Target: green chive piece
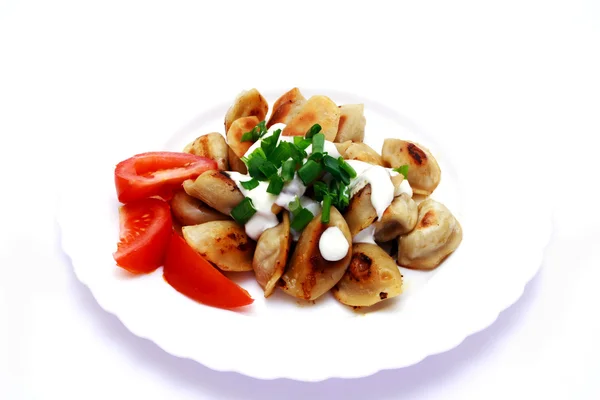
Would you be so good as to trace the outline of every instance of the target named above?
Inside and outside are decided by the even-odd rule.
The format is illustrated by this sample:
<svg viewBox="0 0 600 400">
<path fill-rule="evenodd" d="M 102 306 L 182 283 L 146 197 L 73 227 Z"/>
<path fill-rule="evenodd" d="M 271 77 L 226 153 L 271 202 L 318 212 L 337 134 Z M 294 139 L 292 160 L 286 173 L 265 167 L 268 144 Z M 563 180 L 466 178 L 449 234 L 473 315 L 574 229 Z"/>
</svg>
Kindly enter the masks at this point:
<svg viewBox="0 0 600 400">
<path fill-rule="evenodd" d="M 321 222 L 325 224 L 329 223 L 330 219 L 330 211 L 332 203 L 332 197 L 329 195 L 327 195 L 323 198 L 322 207 Z"/>
<path fill-rule="evenodd" d="M 297 216 L 299 213 L 303 208 L 298 197 L 296 195 L 295 199 L 288 204 L 289 209 L 292 214 L 292 215 Z"/>
<path fill-rule="evenodd" d="M 315 134 L 312 138 L 312 152 L 315 153 L 322 153 L 324 150 L 325 135 L 321 133 L 317 133 L 319 134 Z"/>
<path fill-rule="evenodd" d="M 316 162 L 312 160 L 308 160 L 298 171 L 298 174 L 303 183 L 307 186 L 319 177 L 323 171 L 323 168 L 321 164 Z"/>
<path fill-rule="evenodd" d="M 259 170 L 263 173 L 266 178 L 270 180 L 273 176 L 277 174 L 278 170 L 277 169 L 273 163 L 267 160 L 268 161 L 266 161 L 260 165 Z"/>
<path fill-rule="evenodd" d="M 293 159 L 298 162 L 301 163 L 307 155 L 305 151 L 297 146 L 295 145 L 290 145 L 291 155 L 292 159 Z"/>
<path fill-rule="evenodd" d="M 235 221 L 242 225 L 246 224 L 250 218 L 257 212 L 253 205 L 252 201 L 249 197 L 245 197 L 231 212 L 231 216 L 233 217 Z"/>
<path fill-rule="evenodd" d="M 301 149 L 304 150 L 309 147 L 312 143 L 313 142 L 309 139 L 305 139 L 299 136 L 294 136 L 293 140 L 294 144 L 295 145 Z"/>
<path fill-rule="evenodd" d="M 350 177 L 351 178 L 355 178 L 357 175 L 356 171 L 354 170 L 352 166 L 345 161 L 342 157 L 339 157 L 338 160 L 339 164 L 341 169 L 347 172 Z"/>
<path fill-rule="evenodd" d="M 282 166 L 281 176 L 284 182 L 289 182 L 293 180 L 295 172 L 296 165 L 296 161 L 290 159 L 286 161 L 285 161 Z"/>
<path fill-rule="evenodd" d="M 278 168 L 282 165 L 282 163 L 290 158 L 291 154 L 290 143 L 286 142 L 281 142 L 273 151 L 268 159 Z"/>
<path fill-rule="evenodd" d="M 270 181 L 266 191 L 271 194 L 275 195 L 279 195 L 281 192 L 284 185 L 282 178 L 277 175 L 275 175 L 270 178 Z"/>
<path fill-rule="evenodd" d="M 396 172 L 403 175 L 406 180 L 407 178 L 409 166 L 407 165 L 402 165 L 402 166 L 392 169 Z"/>
<path fill-rule="evenodd" d="M 320 163 L 323 158 L 327 153 L 317 152 L 313 152 L 308 158 L 308 160 L 312 160 L 318 163 Z"/>
<path fill-rule="evenodd" d="M 241 181 L 240 184 L 247 190 L 251 190 L 257 187 L 259 184 L 258 180 L 253 178 L 253 179 L 246 181 Z"/>
<path fill-rule="evenodd" d="M 281 133 L 281 129 L 277 129 L 271 136 L 264 138 L 261 142 L 261 147 L 265 153 L 268 159 L 271 155 L 275 149 Z"/>
<path fill-rule="evenodd" d="M 320 181 L 314 182 L 313 187 L 313 188 L 315 199 L 315 200 L 320 201 L 322 201 L 327 194 L 328 196 L 329 192 L 327 186 L 324 182 Z"/>
<path fill-rule="evenodd" d="M 260 169 L 263 164 L 267 162 L 266 158 L 265 158 L 263 150 L 259 148 L 250 155 L 246 164 L 247 165 L 248 173 L 251 177 L 260 180 L 266 180 L 267 177 L 264 174 Z"/>
<path fill-rule="evenodd" d="M 302 208 L 294 218 L 290 225 L 291 228 L 297 231 L 301 231 L 309 223 L 310 223 L 314 216 L 308 209 Z"/>
<path fill-rule="evenodd" d="M 319 133 L 321 130 L 322 129 L 320 125 L 318 124 L 314 124 L 307 132 L 305 135 L 306 140 L 307 139 L 311 139 L 314 135 Z"/>
<path fill-rule="evenodd" d="M 266 122 L 264 120 L 260 122 L 249 132 L 246 132 L 242 135 L 241 142 L 250 141 L 255 142 L 267 133 Z"/>
</svg>

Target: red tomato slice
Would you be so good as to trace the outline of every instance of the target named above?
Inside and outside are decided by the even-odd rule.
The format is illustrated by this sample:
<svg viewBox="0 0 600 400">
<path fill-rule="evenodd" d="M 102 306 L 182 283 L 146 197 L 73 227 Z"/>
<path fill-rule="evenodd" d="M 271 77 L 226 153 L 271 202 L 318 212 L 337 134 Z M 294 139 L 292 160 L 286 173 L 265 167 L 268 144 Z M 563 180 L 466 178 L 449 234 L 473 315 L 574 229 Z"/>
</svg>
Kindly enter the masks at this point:
<svg viewBox="0 0 600 400">
<path fill-rule="evenodd" d="M 246 290 L 230 280 L 214 267 L 184 241 L 181 236 L 173 233 L 166 256 L 163 269 L 164 279 L 179 292 L 201 303 L 211 306 L 228 309 L 249 305 L 254 301 Z"/>
<path fill-rule="evenodd" d="M 169 204 L 160 199 L 150 198 L 130 203 L 123 206 L 119 209 L 120 225 L 120 240 L 116 251 L 113 255 L 117 265 L 133 273 L 145 273 L 152 272 L 161 265 L 172 234 L 172 220 Z"/>
<path fill-rule="evenodd" d="M 211 159 L 186 153 L 172 152 L 149 152 L 136 155 L 119 163 L 115 170 L 115 183 L 119 201 L 125 203 L 157 195 L 168 198 L 185 180 L 195 178 L 207 170 L 217 169 L 217 163 Z"/>
</svg>

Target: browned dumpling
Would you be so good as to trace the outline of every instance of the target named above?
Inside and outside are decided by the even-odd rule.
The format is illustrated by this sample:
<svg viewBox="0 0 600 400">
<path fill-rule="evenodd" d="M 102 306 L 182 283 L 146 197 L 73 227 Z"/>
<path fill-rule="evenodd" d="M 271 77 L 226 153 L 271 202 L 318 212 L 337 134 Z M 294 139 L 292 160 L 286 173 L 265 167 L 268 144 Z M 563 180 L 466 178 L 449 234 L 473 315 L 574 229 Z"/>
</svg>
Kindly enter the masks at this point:
<svg viewBox="0 0 600 400">
<path fill-rule="evenodd" d="M 202 223 L 219 220 L 229 220 L 228 216 L 223 214 L 208 206 L 198 199 L 188 195 L 185 191 L 181 190 L 174 194 L 170 202 L 171 210 L 174 218 L 182 226 L 202 224 Z"/>
<path fill-rule="evenodd" d="M 214 132 L 200 136 L 184 148 L 184 152 L 213 159 L 217 162 L 219 170 L 229 170 L 228 157 L 228 148 L 224 137 L 220 133 Z"/>
<path fill-rule="evenodd" d="M 256 243 L 247 236 L 243 227 L 233 221 L 214 221 L 196 225 L 182 227 L 183 236 L 188 244 L 210 262 L 215 265 L 220 269 L 226 271 L 248 271 L 252 270 L 252 261 Z"/>
<path fill-rule="evenodd" d="M 262 233 L 258 240 L 253 259 L 253 267 L 257 281 L 264 290 L 265 298 L 271 295 L 280 277 L 282 276 L 286 266 L 291 244 L 290 226 L 288 213 L 283 213 L 283 221 L 278 225 L 268 229 Z"/>
<path fill-rule="evenodd" d="M 277 123 L 288 124 L 295 115 L 296 115 L 300 108 L 306 100 L 298 88 L 294 88 L 284 94 L 278 99 L 275 102 L 272 109 L 272 113 L 266 125 L 268 128 Z"/>
<path fill-rule="evenodd" d="M 385 211 L 380 220 L 374 223 L 375 229 L 374 238 L 379 242 L 385 242 L 390 241 L 396 238 L 400 235 L 410 232 L 416 225 L 418 216 L 418 207 L 414 200 L 406 193 L 402 193 L 400 196 L 396 197 Z"/>
<path fill-rule="evenodd" d="M 340 153 L 344 159 L 351 160 L 356 160 L 366 162 L 370 164 L 376 165 L 383 166 L 383 161 L 381 156 L 373 149 L 365 143 L 351 143 L 346 147 L 344 142 L 341 147 L 335 146 L 339 148 L 337 149 L 342 149 L 344 153 L 340 152 Z"/>
<path fill-rule="evenodd" d="M 240 118 L 234 121 L 227 132 L 227 143 L 237 156 L 239 158 L 243 157 L 250 147 L 252 146 L 253 142 L 249 141 L 242 142 L 241 140 L 244 133 L 249 132 L 261 121 L 255 116 L 249 116 Z"/>
<path fill-rule="evenodd" d="M 340 117 L 337 134 L 335 138 L 335 142 L 344 142 L 349 140 L 355 142 L 362 142 L 364 139 L 366 120 L 364 116 L 364 104 L 348 104 L 340 106 Z"/>
<path fill-rule="evenodd" d="M 291 119 L 283 130 L 281 135 L 288 136 L 304 136 L 309 129 L 315 124 L 319 124 L 322 128 L 321 132 L 325 135 L 326 140 L 333 141 L 337 134 L 340 115 L 340 111 L 336 104 L 329 98 L 325 96 L 313 96 L 300 106 L 298 113 Z"/>
<path fill-rule="evenodd" d="M 348 207 L 344 215 L 344 217 L 348 225 L 352 237 L 356 236 L 359 232 L 368 227 L 377 219 L 377 213 L 371 202 L 371 185 L 368 184 L 355 194 L 351 199 Z"/>
<path fill-rule="evenodd" d="M 409 165 L 407 178 L 412 188 L 414 193 L 428 196 L 435 190 L 439 183 L 441 178 L 441 171 L 437 162 L 428 149 L 421 145 L 416 143 L 399 139 L 385 139 L 382 149 L 382 156 L 385 167 L 396 168 L 405 165 Z"/>
<path fill-rule="evenodd" d="M 247 167 L 240 157 L 238 157 L 236 153 L 229 147 L 228 151 L 229 159 L 229 163 L 230 171 L 233 171 L 238 172 L 242 174 L 246 174 L 247 172 Z"/>
<path fill-rule="evenodd" d="M 448 209 L 442 204 L 429 198 L 418 204 L 418 219 L 415 228 L 407 234 L 399 237 L 398 248 L 398 264 L 407 268 L 422 269 L 432 269 L 436 267 L 450 254 L 458 247 L 462 239 L 462 229 L 460 224 Z"/>
<path fill-rule="evenodd" d="M 235 183 L 225 171 L 209 170 L 199 176 L 194 180 L 186 180 L 183 184 L 183 188 L 187 194 L 200 200 L 209 206 L 225 215 L 230 215 L 232 209 L 238 205 L 244 198 L 244 196 Z"/>
<path fill-rule="evenodd" d="M 265 98 L 259 93 L 257 89 L 254 88 L 250 90 L 241 92 L 235 100 L 233 105 L 229 108 L 225 116 L 225 132 L 228 132 L 232 123 L 239 118 L 250 116 L 256 116 L 260 122 L 261 121 L 265 120 L 269 107 Z"/>
<path fill-rule="evenodd" d="M 350 261 L 352 253 L 352 238 L 345 220 L 335 207 L 331 207 L 330 216 L 330 222 L 326 224 L 321 223 L 321 214 L 317 215 L 303 230 L 296 247 L 291 257 L 288 270 L 284 274 L 280 282 L 281 287 L 288 295 L 307 300 L 312 300 L 316 299 L 331 289 L 342 277 Z M 337 261 L 328 261 L 323 258 L 320 252 L 319 243 L 322 234 L 329 227 L 338 227 L 348 242 L 349 250 L 345 257 Z"/>
<path fill-rule="evenodd" d="M 386 299 L 396 297 L 402 293 L 402 276 L 394 260 L 382 249 L 378 245 L 365 243 L 353 244 L 352 257 L 348 268 L 343 277 L 332 290 L 334 297 L 342 303 L 353 307 L 371 306 Z"/>
</svg>

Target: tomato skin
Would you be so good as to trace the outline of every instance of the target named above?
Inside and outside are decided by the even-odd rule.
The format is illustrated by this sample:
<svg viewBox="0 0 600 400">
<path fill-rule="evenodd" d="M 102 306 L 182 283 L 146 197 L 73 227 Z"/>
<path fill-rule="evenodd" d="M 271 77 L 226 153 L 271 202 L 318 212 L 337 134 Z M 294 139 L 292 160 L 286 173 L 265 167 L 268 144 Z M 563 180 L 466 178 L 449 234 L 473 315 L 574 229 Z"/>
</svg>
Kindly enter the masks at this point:
<svg viewBox="0 0 600 400">
<path fill-rule="evenodd" d="M 247 291 L 229 279 L 207 261 L 198 253 L 186 243 L 185 239 L 177 234 L 173 234 L 165 259 L 163 271 L 164 278 L 174 289 L 192 299 L 209 306 L 231 309 L 248 305 L 254 301 Z"/>
<path fill-rule="evenodd" d="M 180 187 L 183 181 L 195 178 L 207 170 L 217 169 L 217 163 L 211 159 L 186 153 L 174 152 L 149 152 L 139 154 L 118 163 L 115 169 L 115 183 L 118 199 L 122 204 L 154 196 L 160 196 L 164 198 L 169 198 L 174 190 Z"/>
<path fill-rule="evenodd" d="M 113 255 L 118 266 L 136 274 L 152 272 L 161 266 L 172 234 L 172 219 L 169 205 L 165 201 L 154 198 L 148 198 L 129 203 L 121 207 L 119 211 L 120 225 L 120 240 L 117 246 L 117 250 Z"/>
</svg>

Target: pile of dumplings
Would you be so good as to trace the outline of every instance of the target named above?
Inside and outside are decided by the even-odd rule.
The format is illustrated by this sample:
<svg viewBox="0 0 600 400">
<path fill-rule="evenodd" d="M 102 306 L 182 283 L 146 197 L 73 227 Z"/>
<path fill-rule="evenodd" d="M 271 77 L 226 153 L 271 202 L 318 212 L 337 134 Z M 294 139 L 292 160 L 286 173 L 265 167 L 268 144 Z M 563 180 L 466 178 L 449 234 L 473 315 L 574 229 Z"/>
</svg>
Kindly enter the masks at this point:
<svg viewBox="0 0 600 400">
<path fill-rule="evenodd" d="M 268 101 L 255 89 L 242 92 L 225 114 L 224 133 L 216 132 L 204 134 L 185 147 L 184 151 L 216 160 L 219 170 L 207 171 L 196 179 L 184 182 L 183 189 L 171 199 L 172 212 L 187 242 L 216 267 L 224 271 L 253 271 L 267 298 L 278 288 L 295 297 L 306 300 L 314 300 L 330 291 L 338 301 L 349 306 L 366 307 L 402 294 L 403 278 L 397 266 L 431 271 L 458 247 L 462 239 L 461 225 L 446 206 L 429 197 L 439 184 L 441 177 L 440 167 L 428 149 L 417 143 L 399 139 L 385 139 L 381 154 L 364 143 L 366 121 L 362 104 L 337 105 L 328 96 L 318 95 L 306 99 L 297 87 L 275 100 L 270 117 Z M 407 179 L 416 197 L 397 190 L 394 199 L 379 221 L 370 199 L 371 189 L 369 183 L 354 195 L 343 215 L 335 207 L 331 208 L 330 222 L 323 225 L 318 214 L 304 229 L 296 243 L 292 238 L 288 212 L 275 205 L 272 210 L 278 217 L 280 224 L 267 230 L 255 241 L 247 236 L 243 227 L 230 218 L 231 212 L 245 197 L 225 171 L 247 172 L 246 166 L 241 159 L 253 143 L 240 141 L 243 133 L 250 131 L 261 121 L 266 121 L 267 128 L 277 123 L 286 124 L 281 135 L 302 136 L 315 124 L 319 124 L 327 140 L 333 142 L 344 159 L 361 161 L 391 169 L 409 165 Z M 319 254 L 320 235 L 330 226 L 338 226 L 349 244 L 348 254 L 339 261 L 327 261 Z M 352 243 L 352 238 L 373 224 L 376 243 L 392 242 L 392 254 L 374 243 Z M 390 178 L 397 189 L 405 177 L 400 174 Z"/>
</svg>

